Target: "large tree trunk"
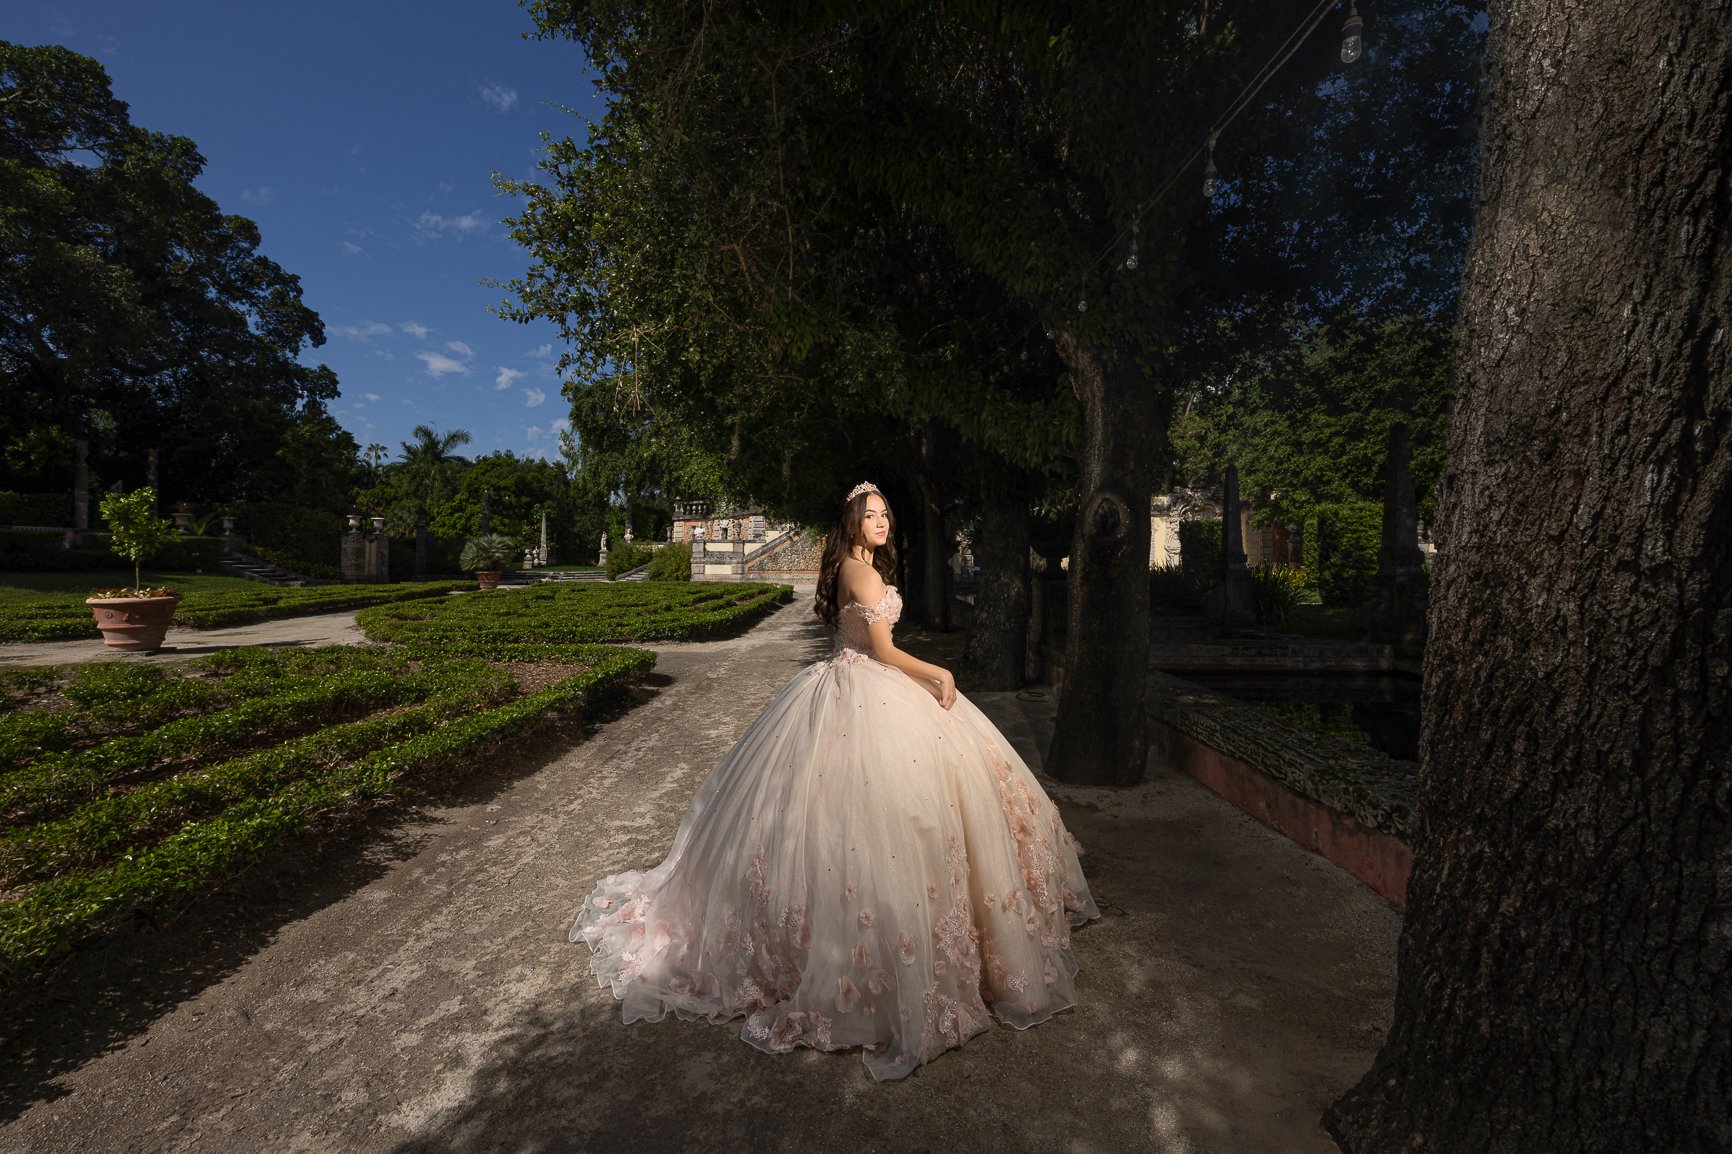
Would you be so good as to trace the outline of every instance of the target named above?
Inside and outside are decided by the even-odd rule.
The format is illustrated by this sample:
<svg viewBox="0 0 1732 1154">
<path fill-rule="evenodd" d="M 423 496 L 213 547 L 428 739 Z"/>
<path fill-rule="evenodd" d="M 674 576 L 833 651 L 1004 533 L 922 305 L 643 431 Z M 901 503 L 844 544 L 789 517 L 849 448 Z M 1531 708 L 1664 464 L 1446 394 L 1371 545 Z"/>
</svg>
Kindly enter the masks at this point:
<svg viewBox="0 0 1732 1154">
<path fill-rule="evenodd" d="M 947 561 L 949 540 L 945 531 L 941 485 L 938 462 L 938 429 L 929 422 L 921 432 L 919 442 L 919 488 L 921 503 L 921 594 L 918 607 L 920 619 L 926 628 L 943 631 L 949 629 L 949 604 L 951 597 Z"/>
<path fill-rule="evenodd" d="M 1071 330 L 1059 329 L 1054 336 L 1083 410 L 1079 505 L 1068 573 L 1068 630 L 1062 692 L 1046 770 L 1058 779 L 1079 784 L 1128 785 L 1143 779 L 1147 749 L 1145 695 L 1149 650 L 1149 591 L 1148 564 L 1154 447 L 1161 442 L 1155 389 L 1126 350 L 1082 343 Z"/>
<path fill-rule="evenodd" d="M 1682 1152 L 1732 1150 L 1732 680 L 1732 375 L 1726 333 L 1732 299 L 1732 5 L 1720 0 L 1632 8 L 1603 0 L 1493 5 L 1479 210 L 1464 292 L 1459 370 L 1426 661 L 1419 832 L 1402 942 L 1395 1024 L 1371 1072 L 1327 1114 L 1326 1123 L 1345 1151 Z"/>
<path fill-rule="evenodd" d="M 1030 592 L 1028 555 L 1030 538 L 1028 501 L 1020 485 L 994 484 L 986 492 L 973 551 L 980 568 L 973 609 L 962 653 L 962 669 L 972 690 L 1019 690 L 1025 683 Z"/>
</svg>

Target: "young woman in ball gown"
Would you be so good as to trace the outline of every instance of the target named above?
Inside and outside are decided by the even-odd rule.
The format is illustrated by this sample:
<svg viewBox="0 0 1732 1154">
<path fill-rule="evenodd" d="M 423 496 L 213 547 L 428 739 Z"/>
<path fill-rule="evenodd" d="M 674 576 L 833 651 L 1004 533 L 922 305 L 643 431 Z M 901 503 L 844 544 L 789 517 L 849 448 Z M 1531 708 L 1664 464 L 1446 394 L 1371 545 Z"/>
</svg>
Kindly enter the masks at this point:
<svg viewBox="0 0 1732 1154">
<path fill-rule="evenodd" d="M 625 1023 L 675 1014 L 720 1023 L 744 1015 L 742 1038 L 764 1051 L 861 1049 L 873 1078 L 895 1079 L 989 1027 L 989 1017 L 1025 1029 L 1076 1003 L 1070 928 L 1098 915 L 1078 861 L 1080 849 L 1032 773 L 987 718 L 956 690 L 951 673 L 897 649 L 891 633 L 903 604 L 895 588 L 892 514 L 882 494 L 868 482 L 851 491 L 822 561 L 814 609 L 837 633 L 832 655 L 801 672 L 774 698 L 703 782 L 660 865 L 603 878 L 587 897 L 569 936 L 592 947 L 591 972 L 621 1000 Z"/>
</svg>

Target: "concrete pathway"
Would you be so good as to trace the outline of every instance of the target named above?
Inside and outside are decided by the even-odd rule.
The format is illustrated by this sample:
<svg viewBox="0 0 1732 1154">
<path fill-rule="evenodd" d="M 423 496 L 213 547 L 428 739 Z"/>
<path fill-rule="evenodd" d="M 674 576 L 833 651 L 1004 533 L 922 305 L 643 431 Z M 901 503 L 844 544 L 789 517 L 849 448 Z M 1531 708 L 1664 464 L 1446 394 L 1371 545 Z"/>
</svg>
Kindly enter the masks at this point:
<svg viewBox="0 0 1732 1154">
<path fill-rule="evenodd" d="M 0 668 L 51 665 L 123 659 L 150 662 L 178 662 L 225 649 L 251 645 L 292 646 L 363 643 L 366 639 L 356 624 L 356 610 L 276 620 L 241 626 L 203 630 L 171 627 L 164 648 L 152 654 L 132 653 L 108 647 L 101 639 L 0 644 Z"/>
<path fill-rule="evenodd" d="M 0 1063 L 11 1062 L 0 1104 L 0 1151 L 806 1151 L 1331 1152 L 1317 1116 L 1367 1068 L 1391 1014 L 1398 915 L 1356 881 L 1158 764 L 1141 787 L 1123 790 L 1054 787 L 1106 917 L 1075 934 L 1080 1007 L 1025 1033 L 1000 1026 L 895 1084 L 873 1084 L 856 1054 L 763 1055 L 737 1040 L 738 1028 L 676 1021 L 622 1027 L 616 1002 L 587 975 L 587 951 L 565 941 L 571 915 L 597 875 L 660 860 L 698 782 L 780 686 L 828 647 L 805 598 L 795 600 L 744 636 L 715 644 L 664 644 L 648 699 L 568 749 L 503 768 L 454 804 L 429 808 L 358 853 L 338 853 L 257 929 L 199 937 L 220 918 L 129 937 L 111 947 L 112 967 L 129 975 L 98 990 L 69 978 L 17 1038 L 0 1036 Z M 1044 696 L 974 695 L 1027 752 L 1051 715 Z"/>
</svg>

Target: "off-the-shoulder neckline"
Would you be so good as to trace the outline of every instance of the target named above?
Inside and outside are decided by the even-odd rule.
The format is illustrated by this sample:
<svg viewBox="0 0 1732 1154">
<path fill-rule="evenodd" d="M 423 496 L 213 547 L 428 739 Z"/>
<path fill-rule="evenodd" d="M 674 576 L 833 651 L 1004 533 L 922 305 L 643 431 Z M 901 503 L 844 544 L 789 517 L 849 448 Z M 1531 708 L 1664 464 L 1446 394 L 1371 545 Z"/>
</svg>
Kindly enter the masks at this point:
<svg viewBox="0 0 1732 1154">
<path fill-rule="evenodd" d="M 882 605 L 891 593 L 896 592 L 897 587 L 892 584 L 886 584 L 884 593 L 879 600 L 868 606 L 856 599 L 844 606 L 843 611 L 850 609 L 858 609 L 864 612 L 870 609 L 875 609 Z"/>
</svg>

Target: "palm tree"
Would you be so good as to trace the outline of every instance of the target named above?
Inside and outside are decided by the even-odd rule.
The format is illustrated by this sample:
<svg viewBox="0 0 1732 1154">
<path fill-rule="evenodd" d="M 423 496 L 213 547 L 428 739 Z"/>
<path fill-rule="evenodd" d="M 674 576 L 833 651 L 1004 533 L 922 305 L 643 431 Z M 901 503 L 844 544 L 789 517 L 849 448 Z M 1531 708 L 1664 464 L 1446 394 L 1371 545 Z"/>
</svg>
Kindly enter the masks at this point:
<svg viewBox="0 0 1732 1154">
<path fill-rule="evenodd" d="M 419 425 L 412 430 L 413 441 L 401 442 L 402 460 L 406 467 L 407 487 L 415 499 L 423 518 L 445 500 L 455 490 L 459 471 L 468 463 L 466 458 L 454 453 L 455 449 L 470 442 L 472 437 L 466 430 L 456 429 L 441 436 L 434 427 Z"/>
<path fill-rule="evenodd" d="M 363 453 L 363 458 L 367 461 L 376 483 L 378 471 L 389 451 L 387 446 L 377 443 L 369 443 Z"/>
<path fill-rule="evenodd" d="M 468 459 L 454 453 L 456 448 L 471 441 L 468 431 L 457 429 L 443 435 L 428 425 L 418 425 L 412 431 L 413 441 L 401 443 L 406 485 L 416 505 L 415 526 L 416 549 L 415 568 L 417 576 L 425 575 L 430 568 L 431 544 L 426 529 L 430 512 L 444 501 L 456 488 L 457 475 Z"/>
</svg>

